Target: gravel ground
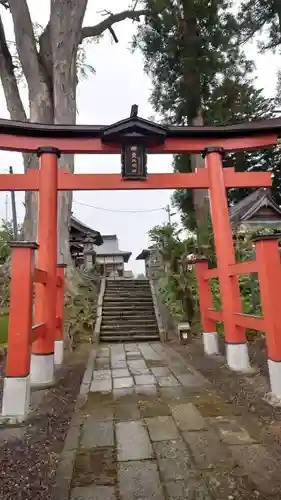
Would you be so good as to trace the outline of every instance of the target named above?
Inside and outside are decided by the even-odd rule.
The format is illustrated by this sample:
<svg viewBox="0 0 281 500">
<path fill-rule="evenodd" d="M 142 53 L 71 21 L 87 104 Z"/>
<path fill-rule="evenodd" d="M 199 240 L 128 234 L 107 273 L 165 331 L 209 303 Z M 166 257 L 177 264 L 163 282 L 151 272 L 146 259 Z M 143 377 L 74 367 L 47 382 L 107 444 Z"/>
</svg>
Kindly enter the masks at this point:
<svg viewBox="0 0 281 500">
<path fill-rule="evenodd" d="M 64 366 L 58 374 L 58 383 L 55 388 L 44 391 L 39 391 L 32 393 L 32 403 L 38 407 L 32 411 L 29 419 L 23 426 L 3 429 L 0 430 L 0 500 L 51 500 L 51 489 L 59 457 L 72 415 L 76 398 L 79 392 L 81 381 L 84 374 L 86 362 L 88 358 L 89 346 L 82 346 L 70 354 Z"/>
<path fill-rule="evenodd" d="M 259 373 L 252 376 L 245 376 L 234 373 L 228 369 L 225 363 L 225 358 L 219 357 L 216 359 L 204 356 L 201 339 L 193 339 L 191 344 L 183 347 L 179 345 L 175 346 L 173 341 L 173 347 L 189 362 L 210 381 L 225 400 L 234 405 L 235 410 L 235 414 L 240 415 L 247 422 L 252 434 L 254 433 L 259 440 L 265 444 L 270 446 L 281 455 L 281 428 L 280 424 L 281 420 L 281 408 L 273 407 L 264 401 L 263 396 L 269 391 L 268 378 L 267 361 L 265 344 L 262 340 L 255 343 L 250 343 L 250 349 L 249 349 L 252 365 L 259 368 Z M 221 353 L 225 349 L 221 344 Z"/>
</svg>

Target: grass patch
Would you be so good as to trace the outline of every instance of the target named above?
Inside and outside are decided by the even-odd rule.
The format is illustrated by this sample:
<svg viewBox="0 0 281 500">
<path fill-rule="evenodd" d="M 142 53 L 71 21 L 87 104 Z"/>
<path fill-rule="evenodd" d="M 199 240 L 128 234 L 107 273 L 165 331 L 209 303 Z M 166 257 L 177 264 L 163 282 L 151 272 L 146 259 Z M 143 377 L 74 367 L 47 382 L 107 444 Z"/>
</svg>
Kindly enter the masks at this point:
<svg viewBox="0 0 281 500">
<path fill-rule="evenodd" d="M 0 315 L 0 347 L 6 345 L 8 341 L 8 329 L 9 315 L 7 314 L 3 314 L 5 315 Z"/>
</svg>

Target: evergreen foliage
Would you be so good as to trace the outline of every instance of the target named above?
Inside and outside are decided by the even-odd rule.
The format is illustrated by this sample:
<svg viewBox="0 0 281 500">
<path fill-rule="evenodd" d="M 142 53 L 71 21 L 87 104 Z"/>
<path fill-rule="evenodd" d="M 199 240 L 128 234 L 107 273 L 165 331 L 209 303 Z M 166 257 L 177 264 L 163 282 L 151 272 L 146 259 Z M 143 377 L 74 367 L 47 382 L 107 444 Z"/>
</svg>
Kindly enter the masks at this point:
<svg viewBox="0 0 281 500">
<path fill-rule="evenodd" d="M 261 89 L 256 88 L 253 62 L 247 59 L 241 48 L 241 32 L 240 25 L 232 10 L 232 2 L 227 0 L 212 1 L 208 0 L 177 0 L 179 1 L 149 0 L 144 3 L 146 8 L 151 10 L 151 15 L 138 28 L 133 45 L 141 50 L 144 57 L 144 68 L 152 80 L 151 103 L 155 111 L 164 122 L 180 125 L 192 124 L 193 119 L 201 113 L 205 124 L 223 125 L 273 117 L 277 101 L 265 97 Z M 281 204 L 280 173 L 280 150 L 279 146 L 262 151 L 232 153 L 225 160 L 225 166 L 233 166 L 238 171 L 271 171 L 273 175 L 273 193 L 277 202 Z M 173 199 L 174 205 L 181 210 L 184 224 L 190 229 L 195 229 L 194 201 L 190 190 L 182 190 L 175 193 Z M 184 172 L 192 172 L 191 155 L 175 155 L 173 165 L 175 171 Z M 229 193 L 229 203 L 235 203 L 251 192 L 251 189 L 231 189 Z"/>
</svg>

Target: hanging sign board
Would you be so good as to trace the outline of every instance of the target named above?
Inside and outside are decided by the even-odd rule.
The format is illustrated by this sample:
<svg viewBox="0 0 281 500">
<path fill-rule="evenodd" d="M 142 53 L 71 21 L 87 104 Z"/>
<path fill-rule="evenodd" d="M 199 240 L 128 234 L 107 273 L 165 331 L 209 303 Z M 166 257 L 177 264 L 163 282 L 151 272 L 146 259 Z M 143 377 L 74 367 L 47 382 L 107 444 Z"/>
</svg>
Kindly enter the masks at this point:
<svg viewBox="0 0 281 500">
<path fill-rule="evenodd" d="M 130 180 L 145 180 L 147 177 L 147 158 L 145 146 L 140 145 L 127 144 L 123 146 L 122 153 L 122 178 Z"/>
</svg>

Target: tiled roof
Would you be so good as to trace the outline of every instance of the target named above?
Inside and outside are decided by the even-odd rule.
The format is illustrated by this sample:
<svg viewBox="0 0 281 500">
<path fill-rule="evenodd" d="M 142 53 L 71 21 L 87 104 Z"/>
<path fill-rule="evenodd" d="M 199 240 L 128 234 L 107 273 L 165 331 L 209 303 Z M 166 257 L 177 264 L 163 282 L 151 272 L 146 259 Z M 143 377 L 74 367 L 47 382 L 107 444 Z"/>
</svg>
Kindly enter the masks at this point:
<svg viewBox="0 0 281 500">
<path fill-rule="evenodd" d="M 93 237 L 95 240 L 95 245 L 100 246 L 103 242 L 103 240 L 101 234 L 96 230 L 86 225 L 78 219 L 72 215 L 70 221 L 70 225 L 72 228 L 85 233 L 85 235 L 89 235 Z"/>
<path fill-rule="evenodd" d="M 249 220 L 259 209 L 265 206 L 270 207 L 281 217 L 281 210 L 274 200 L 272 196 L 270 188 L 261 188 L 256 190 L 231 207 L 229 211 L 230 219 L 231 224 L 237 224 L 237 223 Z"/>
</svg>

